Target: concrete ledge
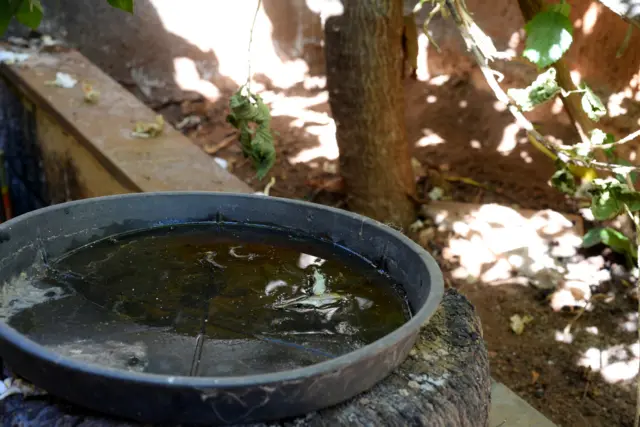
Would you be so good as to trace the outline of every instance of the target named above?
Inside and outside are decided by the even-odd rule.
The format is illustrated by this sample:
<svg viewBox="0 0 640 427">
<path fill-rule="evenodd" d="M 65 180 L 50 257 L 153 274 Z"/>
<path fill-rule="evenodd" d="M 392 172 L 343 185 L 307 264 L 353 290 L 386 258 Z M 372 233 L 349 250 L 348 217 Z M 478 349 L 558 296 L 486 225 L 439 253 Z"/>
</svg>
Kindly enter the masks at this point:
<svg viewBox="0 0 640 427">
<path fill-rule="evenodd" d="M 555 427 L 555 425 L 534 408 L 501 383 L 492 381 L 491 398 L 491 404 L 489 422 L 489 427 Z"/>
<path fill-rule="evenodd" d="M 183 135 L 167 124 L 163 134 L 157 138 L 141 139 L 132 137 L 131 133 L 137 121 L 153 122 L 156 114 L 125 89 L 76 51 L 71 50 L 65 52 L 32 54 L 29 59 L 19 64 L 0 66 L 0 74 L 20 95 L 26 108 L 35 114 L 38 140 L 52 203 L 73 199 L 130 192 L 169 191 L 173 190 L 251 192 L 249 186 L 217 165 L 215 161 Z M 67 73 L 78 80 L 78 85 L 69 89 L 47 85 L 46 81 L 55 80 L 57 71 Z M 81 86 L 83 81 L 89 82 L 101 95 L 97 104 L 86 104 Z"/>
</svg>

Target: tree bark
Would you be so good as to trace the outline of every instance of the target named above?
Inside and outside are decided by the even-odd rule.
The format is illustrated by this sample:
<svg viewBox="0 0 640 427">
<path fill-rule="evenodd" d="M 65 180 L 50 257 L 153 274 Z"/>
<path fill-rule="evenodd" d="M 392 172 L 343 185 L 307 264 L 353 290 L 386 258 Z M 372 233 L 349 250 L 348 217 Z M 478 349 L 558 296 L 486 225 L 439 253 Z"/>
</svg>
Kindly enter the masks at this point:
<svg viewBox="0 0 640 427">
<path fill-rule="evenodd" d="M 386 223 L 406 227 L 415 220 L 415 207 L 410 197 L 415 193 L 410 151 L 405 130 L 402 39 L 403 33 L 403 0 L 342 0 L 344 10 L 341 15 L 329 17 L 325 25 L 327 82 L 330 105 L 337 129 L 337 140 L 340 152 L 340 172 L 344 180 L 348 206 L 352 210 Z"/>
</svg>

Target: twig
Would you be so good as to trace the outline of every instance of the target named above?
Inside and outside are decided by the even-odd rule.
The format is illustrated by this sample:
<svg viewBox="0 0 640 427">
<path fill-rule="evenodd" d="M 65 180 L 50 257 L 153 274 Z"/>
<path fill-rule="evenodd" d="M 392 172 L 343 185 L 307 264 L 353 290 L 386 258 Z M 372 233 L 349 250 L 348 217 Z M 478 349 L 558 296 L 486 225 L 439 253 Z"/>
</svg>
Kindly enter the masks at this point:
<svg viewBox="0 0 640 427">
<path fill-rule="evenodd" d="M 262 0 L 258 0 L 251 27 L 250 32 L 248 51 L 248 66 L 247 79 L 246 86 L 250 93 L 251 79 L 252 75 L 251 72 L 251 56 L 252 48 L 253 36 L 255 25 L 260 8 L 261 8 Z"/>
<path fill-rule="evenodd" d="M 534 128 L 533 124 L 528 120 L 507 94 L 501 87 L 496 79 L 494 71 L 488 65 L 489 61 L 478 47 L 478 44 L 468 30 L 466 21 L 459 14 L 455 4 L 456 0 L 446 0 L 446 4 L 468 48 L 472 53 L 482 72 L 487 82 L 497 99 L 505 105 L 516 120 L 516 123 L 521 127 L 533 138 L 539 143 L 552 152 L 562 161 L 569 164 L 606 171 L 612 171 L 620 167 L 631 168 L 636 171 L 640 171 L 640 166 L 631 166 L 595 161 L 586 162 L 571 158 L 562 151 L 573 147 L 570 146 L 561 146 L 550 141 Z M 626 143 L 640 135 L 640 130 L 620 140 Z"/>
<path fill-rule="evenodd" d="M 237 133 L 234 132 L 226 136 L 223 140 L 212 146 L 206 146 L 203 148 L 206 153 L 210 155 L 215 155 L 219 151 L 225 148 L 229 145 L 234 141 L 235 141 L 237 137 Z"/>
<path fill-rule="evenodd" d="M 604 149 L 608 149 L 617 146 L 625 144 L 634 140 L 638 137 L 640 136 L 640 129 L 639 129 L 623 138 L 618 141 L 612 143 L 599 145 L 598 144 L 597 148 Z"/>
</svg>

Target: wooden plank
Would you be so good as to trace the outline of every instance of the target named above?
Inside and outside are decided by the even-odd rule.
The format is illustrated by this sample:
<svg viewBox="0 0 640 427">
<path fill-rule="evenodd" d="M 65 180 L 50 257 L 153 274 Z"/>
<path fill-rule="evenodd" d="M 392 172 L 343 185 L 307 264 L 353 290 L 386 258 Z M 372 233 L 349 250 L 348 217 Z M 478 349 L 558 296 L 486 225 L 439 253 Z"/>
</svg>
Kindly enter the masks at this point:
<svg viewBox="0 0 640 427">
<path fill-rule="evenodd" d="M 217 165 L 215 161 L 186 137 L 167 124 L 163 134 L 157 138 L 141 139 L 132 137 L 131 132 L 137 121 L 153 122 L 156 113 L 76 51 L 71 50 L 65 52 L 35 54 L 19 65 L 1 65 L 0 73 L 15 86 L 30 100 L 49 115 L 96 159 L 124 187 L 140 191 L 205 191 L 252 192 L 251 188 L 239 179 Z M 78 80 L 78 85 L 69 89 L 46 85 L 46 81 L 55 80 L 57 71 L 67 73 Z M 81 85 L 83 81 L 90 82 L 96 91 L 101 92 L 98 104 L 85 103 Z"/>
</svg>

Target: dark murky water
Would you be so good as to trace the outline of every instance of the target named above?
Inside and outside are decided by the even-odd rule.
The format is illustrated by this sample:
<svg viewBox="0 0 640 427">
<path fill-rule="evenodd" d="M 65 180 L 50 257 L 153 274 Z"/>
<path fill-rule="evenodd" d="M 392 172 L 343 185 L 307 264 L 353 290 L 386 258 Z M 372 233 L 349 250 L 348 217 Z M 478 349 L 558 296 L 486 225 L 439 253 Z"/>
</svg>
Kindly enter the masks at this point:
<svg viewBox="0 0 640 427">
<path fill-rule="evenodd" d="M 402 325 L 409 316 L 407 305 L 401 294 L 389 279 L 359 257 L 327 243 L 306 240 L 264 228 L 242 226 L 182 225 L 114 236 L 72 252 L 50 264 L 43 275 L 35 279 L 21 278 L 12 298 L 6 283 L 0 312 L 10 325 L 33 339 L 70 357 L 115 368 L 170 375 L 231 376 L 273 372 L 309 365 L 349 352 L 378 339 Z"/>
</svg>

